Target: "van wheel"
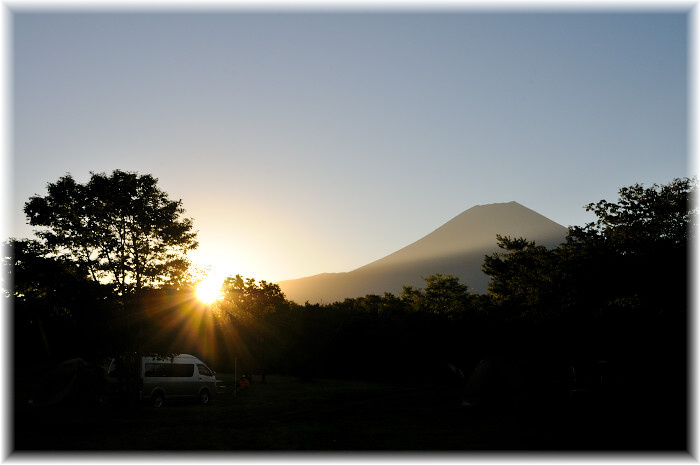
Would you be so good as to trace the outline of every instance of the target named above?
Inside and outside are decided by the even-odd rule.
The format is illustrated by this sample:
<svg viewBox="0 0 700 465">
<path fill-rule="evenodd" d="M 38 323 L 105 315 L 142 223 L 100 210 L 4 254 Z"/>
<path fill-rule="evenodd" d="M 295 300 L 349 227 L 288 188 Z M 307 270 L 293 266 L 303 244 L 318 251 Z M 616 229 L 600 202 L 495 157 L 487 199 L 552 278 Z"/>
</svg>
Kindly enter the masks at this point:
<svg viewBox="0 0 700 465">
<path fill-rule="evenodd" d="M 208 405 L 210 402 L 210 394 L 208 390 L 207 389 L 203 389 L 200 394 L 200 403 L 203 405 Z"/>
<path fill-rule="evenodd" d="M 152 395 L 152 405 L 157 408 L 163 407 L 164 403 L 164 396 L 162 392 L 157 392 Z"/>
</svg>

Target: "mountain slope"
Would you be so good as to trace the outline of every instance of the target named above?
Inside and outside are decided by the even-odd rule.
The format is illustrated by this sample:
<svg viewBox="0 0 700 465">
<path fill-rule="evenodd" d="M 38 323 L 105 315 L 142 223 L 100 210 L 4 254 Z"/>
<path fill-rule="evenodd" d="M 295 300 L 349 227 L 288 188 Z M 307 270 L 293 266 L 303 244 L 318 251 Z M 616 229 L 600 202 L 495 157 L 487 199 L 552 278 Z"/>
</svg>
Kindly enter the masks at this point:
<svg viewBox="0 0 700 465">
<path fill-rule="evenodd" d="M 288 299 L 300 303 L 308 301 L 312 303 L 320 302 L 327 303 L 354 297 L 387 292 L 399 295 L 404 285 L 410 285 L 420 288 L 425 286 L 422 278 L 437 273 L 455 275 L 474 292 L 486 292 L 488 279 L 481 271 L 484 256 L 498 250 L 496 235 L 523 237 L 549 247 L 555 247 L 564 241 L 568 229 L 515 202 L 475 206 L 465 211 L 421 239 L 381 259 L 346 273 L 327 273 L 278 283 Z"/>
</svg>

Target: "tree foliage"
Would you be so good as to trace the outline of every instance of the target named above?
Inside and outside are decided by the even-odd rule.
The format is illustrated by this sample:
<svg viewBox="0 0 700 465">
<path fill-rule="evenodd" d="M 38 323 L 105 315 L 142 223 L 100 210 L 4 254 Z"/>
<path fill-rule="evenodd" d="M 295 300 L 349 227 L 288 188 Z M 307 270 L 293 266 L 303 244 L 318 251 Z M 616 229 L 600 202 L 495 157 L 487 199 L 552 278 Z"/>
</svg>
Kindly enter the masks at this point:
<svg viewBox="0 0 700 465">
<path fill-rule="evenodd" d="M 548 303 L 557 285 L 558 275 L 556 264 L 555 252 L 522 238 L 514 238 L 497 235 L 498 246 L 506 253 L 495 253 L 485 257 L 482 268 L 485 273 L 493 278 L 489 284 L 489 291 L 494 297 L 497 303 L 508 307 L 526 309 L 531 312 L 542 310 L 543 304 Z"/>
<path fill-rule="evenodd" d="M 267 282 L 263 280 L 258 284 L 254 278 L 245 279 L 238 274 L 234 277 L 230 277 L 226 278 L 222 286 L 223 296 L 220 302 L 217 304 L 218 308 L 238 319 L 252 319 L 266 315 L 275 312 L 278 308 L 286 303 L 286 299 L 280 288 L 277 284 Z"/>
<path fill-rule="evenodd" d="M 586 209 L 595 213 L 598 219 L 582 227 L 571 227 L 565 243 L 551 250 L 522 238 L 498 237 L 499 245 L 504 251 L 486 257 L 482 269 L 490 277 L 489 292 L 499 304 L 516 308 L 523 314 L 560 316 L 567 313 L 604 312 L 612 310 L 685 311 L 687 288 L 687 245 L 695 212 L 691 202 L 697 181 L 689 179 L 677 179 L 667 185 L 654 185 L 648 189 L 639 184 L 620 189 L 618 202 L 601 201 L 587 205 Z"/>
<path fill-rule="evenodd" d="M 604 200 L 589 204 L 585 207 L 587 211 L 591 211 L 597 216 L 597 220 L 582 227 L 571 227 L 569 243 L 577 241 L 589 242 L 594 240 L 603 241 L 610 245 L 615 252 L 622 254 L 644 254 L 653 253 L 660 249 L 685 248 L 691 231 L 690 227 L 696 211 L 692 205 L 692 197 L 697 183 L 695 179 L 677 179 L 666 185 L 655 184 L 647 189 L 641 183 L 619 189 L 619 199 L 616 203 Z"/>
<path fill-rule="evenodd" d="M 110 175 L 91 173 L 91 179 L 85 184 L 77 183 L 69 173 L 54 183 L 49 183 L 47 196 L 32 196 L 23 208 L 31 225 L 44 227 L 36 233 L 51 251 L 75 262 L 96 281 L 112 283 L 120 296 L 145 287 L 179 283 L 189 264 L 185 253 L 197 247 L 196 234 L 193 230 L 192 220 L 181 216 L 184 212 L 181 200 L 171 200 L 157 185 L 157 179 L 152 176 L 116 170 Z"/>
<path fill-rule="evenodd" d="M 404 286 L 402 293 L 402 300 L 414 310 L 423 311 L 430 313 L 442 315 L 455 315 L 461 312 L 468 307 L 473 296 L 468 290 L 468 286 L 459 282 L 459 278 L 455 276 L 438 273 L 424 278 L 426 284 L 424 289 L 417 289 L 411 286 Z"/>
<path fill-rule="evenodd" d="M 109 310 L 111 290 L 92 280 L 73 262 L 64 258 L 51 256 L 39 241 L 10 239 L 4 246 L 2 269 L 3 290 L 6 298 L 12 303 L 14 330 L 13 335 L 21 344 L 22 356 L 41 360 L 45 357 L 64 355 L 75 346 L 94 347 L 107 340 L 104 328 L 100 326 Z"/>
<path fill-rule="evenodd" d="M 12 239 L 4 244 L 3 269 L 3 290 L 6 297 L 11 297 L 15 305 L 24 310 L 32 309 L 34 317 L 53 318 L 69 317 L 75 313 L 77 301 L 93 301 L 107 298 L 108 294 L 100 284 L 90 280 L 85 273 L 69 260 L 52 257 L 40 242 L 33 240 L 20 240 Z"/>
</svg>

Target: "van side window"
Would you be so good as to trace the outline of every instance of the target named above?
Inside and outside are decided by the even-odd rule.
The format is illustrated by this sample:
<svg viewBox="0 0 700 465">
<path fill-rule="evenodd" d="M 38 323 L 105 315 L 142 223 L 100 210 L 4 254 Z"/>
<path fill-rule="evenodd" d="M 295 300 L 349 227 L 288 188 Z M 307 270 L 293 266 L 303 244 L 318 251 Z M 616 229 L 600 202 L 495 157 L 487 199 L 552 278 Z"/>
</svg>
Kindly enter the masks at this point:
<svg viewBox="0 0 700 465">
<path fill-rule="evenodd" d="M 200 375 L 211 376 L 213 376 L 213 374 L 211 370 L 203 364 L 197 364 L 197 365 L 199 372 Z"/>
<path fill-rule="evenodd" d="M 144 377 L 192 377 L 194 373 L 194 364 L 182 364 L 160 363 L 146 363 Z"/>
<path fill-rule="evenodd" d="M 145 370 L 144 377 L 164 377 L 168 376 L 165 370 L 166 365 L 161 363 L 145 363 Z"/>
<path fill-rule="evenodd" d="M 172 367 L 170 376 L 175 377 L 192 377 L 194 373 L 194 364 L 174 364 L 169 366 Z"/>
</svg>

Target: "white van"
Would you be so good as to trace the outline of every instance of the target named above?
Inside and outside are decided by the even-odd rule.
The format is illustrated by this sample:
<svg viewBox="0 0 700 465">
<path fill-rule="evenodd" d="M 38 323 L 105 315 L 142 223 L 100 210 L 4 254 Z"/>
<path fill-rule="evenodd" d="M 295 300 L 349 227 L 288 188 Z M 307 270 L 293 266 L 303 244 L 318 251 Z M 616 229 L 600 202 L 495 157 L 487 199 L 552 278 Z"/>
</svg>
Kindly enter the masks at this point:
<svg viewBox="0 0 700 465">
<path fill-rule="evenodd" d="M 209 404 L 216 391 L 216 380 L 215 373 L 203 362 L 194 356 L 186 354 L 180 354 L 175 356 L 151 357 L 141 357 L 140 378 L 142 383 L 139 398 L 149 400 L 156 407 L 161 407 L 167 399 L 194 399 L 205 405 Z"/>
</svg>

